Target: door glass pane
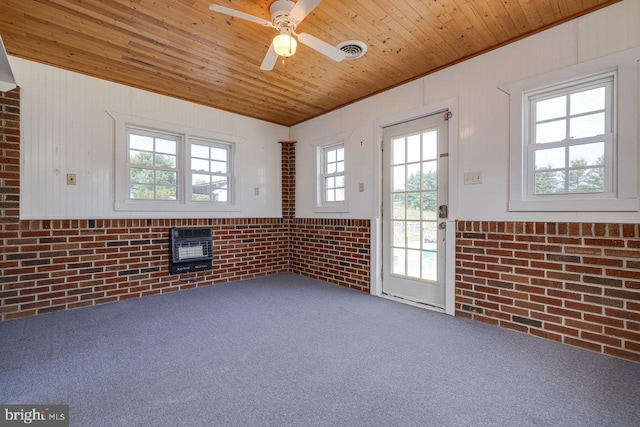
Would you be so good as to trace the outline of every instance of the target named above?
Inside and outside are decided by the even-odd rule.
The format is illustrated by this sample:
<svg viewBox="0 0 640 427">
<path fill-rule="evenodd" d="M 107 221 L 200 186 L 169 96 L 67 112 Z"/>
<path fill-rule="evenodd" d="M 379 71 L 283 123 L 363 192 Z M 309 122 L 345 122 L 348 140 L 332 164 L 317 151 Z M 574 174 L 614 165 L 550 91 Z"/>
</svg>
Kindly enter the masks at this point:
<svg viewBox="0 0 640 427">
<path fill-rule="evenodd" d="M 400 164 L 405 163 L 405 138 L 397 138 L 392 141 L 393 156 L 392 163 L 395 164 Z"/>
<path fill-rule="evenodd" d="M 420 222 L 416 221 L 407 221 L 406 225 L 407 233 L 407 248 L 421 249 L 421 237 Z"/>
<path fill-rule="evenodd" d="M 417 161 L 421 159 L 421 153 L 420 134 L 412 135 L 407 138 L 407 162 L 412 162 Z"/>
<path fill-rule="evenodd" d="M 430 191 L 428 192 L 422 192 L 422 207 L 421 211 L 423 220 L 437 220 L 437 191 Z"/>
<path fill-rule="evenodd" d="M 423 249 L 431 250 L 433 251 L 437 250 L 437 222 L 433 221 L 434 222 L 422 222 L 422 229 Z"/>
<path fill-rule="evenodd" d="M 422 151 L 423 155 L 422 156 L 422 160 L 429 160 L 437 158 L 437 130 L 431 130 L 422 134 L 423 140 L 422 142 L 423 146 Z"/>
<path fill-rule="evenodd" d="M 396 192 L 405 190 L 405 165 L 393 166 L 393 186 L 392 191 Z"/>
<path fill-rule="evenodd" d="M 420 190 L 420 163 L 413 164 L 407 164 L 407 190 L 411 190 L 418 191 Z"/>
<path fill-rule="evenodd" d="M 407 275 L 413 277 L 417 278 L 421 278 L 421 261 L 420 263 L 421 255 L 421 251 L 417 250 L 407 250 Z"/>
<path fill-rule="evenodd" d="M 395 193 L 393 196 L 393 219 L 405 219 L 405 193 Z"/>
<path fill-rule="evenodd" d="M 405 222 L 403 221 L 393 221 L 393 245 L 400 247 L 405 247 L 406 243 Z"/>
<path fill-rule="evenodd" d="M 405 266 L 405 249 L 395 248 L 394 247 L 393 252 L 392 267 L 392 273 L 400 275 L 405 275 L 406 271 Z"/>
<path fill-rule="evenodd" d="M 429 251 L 422 251 L 422 278 L 428 280 L 433 281 L 437 281 L 437 253 Z"/>
<path fill-rule="evenodd" d="M 437 189 L 437 161 L 422 162 L 422 190 L 433 190 Z"/>
</svg>

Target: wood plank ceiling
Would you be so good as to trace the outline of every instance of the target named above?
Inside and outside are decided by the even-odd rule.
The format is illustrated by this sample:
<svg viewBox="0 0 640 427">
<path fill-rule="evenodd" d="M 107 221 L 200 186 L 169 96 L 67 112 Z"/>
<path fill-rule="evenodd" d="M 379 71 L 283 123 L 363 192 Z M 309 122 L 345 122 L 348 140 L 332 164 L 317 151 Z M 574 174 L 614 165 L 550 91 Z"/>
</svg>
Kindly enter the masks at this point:
<svg viewBox="0 0 640 427">
<path fill-rule="evenodd" d="M 283 61 L 279 59 L 273 71 L 260 71 L 260 65 L 276 30 L 251 22 L 210 11 L 207 6 L 213 3 L 270 20 L 269 0 L 0 0 L 0 33 L 9 54 L 104 79 L 287 126 L 293 125 L 553 26 L 620 1 L 610 0 L 323 0 L 298 27 L 298 32 L 306 32 L 334 45 L 347 40 L 361 40 L 369 46 L 363 57 L 338 63 L 302 44 L 295 55 Z"/>
</svg>

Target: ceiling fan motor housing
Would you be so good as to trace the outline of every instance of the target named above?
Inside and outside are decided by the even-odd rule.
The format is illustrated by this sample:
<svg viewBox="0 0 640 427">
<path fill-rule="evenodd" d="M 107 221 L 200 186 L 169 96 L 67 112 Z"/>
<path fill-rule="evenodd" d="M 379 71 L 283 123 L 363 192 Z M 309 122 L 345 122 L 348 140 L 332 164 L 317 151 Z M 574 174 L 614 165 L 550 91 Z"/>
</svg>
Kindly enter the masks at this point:
<svg viewBox="0 0 640 427">
<path fill-rule="evenodd" d="M 298 22 L 292 19 L 289 15 L 290 12 L 296 3 L 289 0 L 276 0 L 271 4 L 270 9 L 271 18 L 274 25 L 280 32 L 285 32 L 289 33 L 295 30 Z"/>
</svg>

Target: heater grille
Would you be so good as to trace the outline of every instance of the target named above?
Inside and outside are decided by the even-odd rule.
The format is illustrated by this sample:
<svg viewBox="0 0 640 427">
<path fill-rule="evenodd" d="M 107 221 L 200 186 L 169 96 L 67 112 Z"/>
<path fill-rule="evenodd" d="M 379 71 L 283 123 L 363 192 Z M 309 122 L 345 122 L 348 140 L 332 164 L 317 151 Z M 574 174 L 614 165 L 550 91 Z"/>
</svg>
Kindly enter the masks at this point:
<svg viewBox="0 0 640 427">
<path fill-rule="evenodd" d="M 212 233 L 210 228 L 198 227 L 191 227 L 187 228 L 171 228 L 171 273 L 174 274 L 185 272 L 206 270 L 212 268 L 213 250 Z"/>
</svg>

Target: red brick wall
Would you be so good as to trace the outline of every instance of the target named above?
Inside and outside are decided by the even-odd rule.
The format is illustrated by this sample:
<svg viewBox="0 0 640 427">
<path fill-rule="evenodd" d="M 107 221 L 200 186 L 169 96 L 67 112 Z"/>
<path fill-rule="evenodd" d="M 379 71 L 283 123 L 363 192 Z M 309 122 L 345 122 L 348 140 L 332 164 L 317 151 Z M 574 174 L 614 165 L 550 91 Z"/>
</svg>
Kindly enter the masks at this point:
<svg viewBox="0 0 640 427">
<path fill-rule="evenodd" d="M 594 223 L 516 222 L 493 222 L 459 221 L 457 225 L 456 254 L 456 315 L 507 328 L 602 353 L 640 362 L 640 224 Z"/>
<path fill-rule="evenodd" d="M 363 289 L 368 286 L 368 226 L 349 220 L 308 228 L 305 220 L 295 221 L 295 142 L 282 142 L 282 170 L 283 218 L 197 219 L 62 220 L 39 220 L 23 221 L 19 220 L 20 184 L 20 91 L 0 93 L 0 235 L 0 321 L 179 290 L 289 271 L 291 237 L 299 234 L 298 226 L 315 241 L 322 241 L 332 245 L 330 256 L 315 259 L 310 265 L 295 271 L 302 274 L 325 279 L 333 283 Z M 213 232 L 214 248 L 213 270 L 175 275 L 169 275 L 169 228 L 175 226 L 210 226 Z M 332 237 L 326 238 L 325 233 L 331 233 Z"/>
<path fill-rule="evenodd" d="M 1 320 L 5 320 L 191 288 L 267 275 L 286 271 L 287 243 L 285 227 L 280 219 L 228 219 L 156 220 L 69 220 L 21 221 L 16 224 L 1 224 L 0 239 L 2 243 L 0 307 Z M 214 259 L 212 270 L 174 275 L 169 274 L 169 226 L 209 226 L 213 229 Z"/>
<path fill-rule="evenodd" d="M 289 266 L 292 272 L 354 289 L 369 292 L 370 288 L 370 221 L 354 219 L 295 219 L 291 229 Z"/>
</svg>

